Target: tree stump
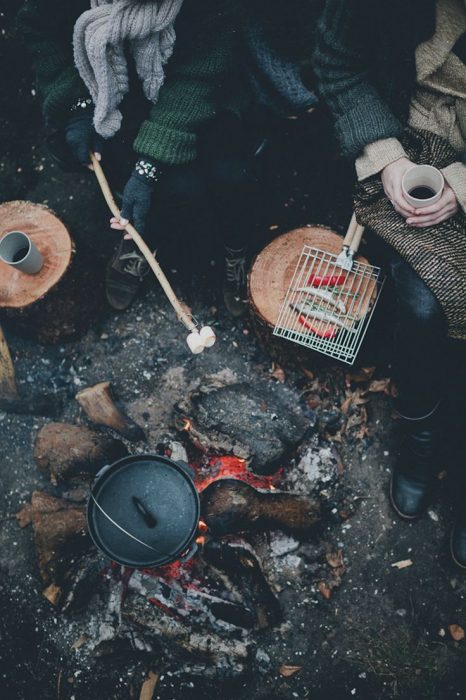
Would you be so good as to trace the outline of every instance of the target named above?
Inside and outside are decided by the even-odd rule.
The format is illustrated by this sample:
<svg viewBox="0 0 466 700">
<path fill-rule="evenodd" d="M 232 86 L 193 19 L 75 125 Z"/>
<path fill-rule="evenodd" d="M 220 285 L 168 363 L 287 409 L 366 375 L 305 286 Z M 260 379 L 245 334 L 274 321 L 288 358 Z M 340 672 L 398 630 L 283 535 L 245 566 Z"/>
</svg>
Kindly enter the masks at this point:
<svg viewBox="0 0 466 700">
<path fill-rule="evenodd" d="M 285 365 L 290 364 L 307 365 L 311 361 L 316 365 L 328 364 L 329 360 L 325 357 L 272 334 L 304 246 L 306 245 L 338 255 L 341 251 L 343 238 L 325 226 L 309 226 L 292 230 L 274 239 L 258 254 L 253 262 L 248 279 L 248 294 L 253 327 L 262 345 L 277 362 Z M 363 263 L 367 263 L 366 259 L 358 255 L 355 259 Z"/>
<path fill-rule="evenodd" d="M 53 343 L 74 338 L 86 330 L 95 319 L 98 294 L 96 286 L 95 274 L 82 256 L 75 256 L 75 246 L 65 226 L 49 208 L 26 201 L 12 201 L 0 205 L 0 238 L 9 231 L 18 230 L 28 234 L 43 256 L 44 265 L 41 271 L 33 275 L 26 274 L 0 261 L 0 308 L 5 318 L 14 321 L 14 330 L 36 338 L 41 342 Z M 85 293 L 86 287 L 92 293 Z"/>
</svg>

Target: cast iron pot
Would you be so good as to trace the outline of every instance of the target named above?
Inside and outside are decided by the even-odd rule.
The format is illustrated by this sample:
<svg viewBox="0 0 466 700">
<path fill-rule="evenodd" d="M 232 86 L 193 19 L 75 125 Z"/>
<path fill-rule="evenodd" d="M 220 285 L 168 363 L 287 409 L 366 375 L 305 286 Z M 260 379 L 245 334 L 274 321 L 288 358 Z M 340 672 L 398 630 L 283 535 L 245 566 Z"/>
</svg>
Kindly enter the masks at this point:
<svg viewBox="0 0 466 700">
<path fill-rule="evenodd" d="M 188 464 L 152 454 L 128 456 L 101 469 L 96 476 L 88 502 L 87 515 L 89 533 L 96 546 L 116 563 L 133 568 L 155 568 L 179 560 L 186 560 L 192 557 L 197 549 L 195 541 L 200 514 L 199 496 Z"/>
</svg>

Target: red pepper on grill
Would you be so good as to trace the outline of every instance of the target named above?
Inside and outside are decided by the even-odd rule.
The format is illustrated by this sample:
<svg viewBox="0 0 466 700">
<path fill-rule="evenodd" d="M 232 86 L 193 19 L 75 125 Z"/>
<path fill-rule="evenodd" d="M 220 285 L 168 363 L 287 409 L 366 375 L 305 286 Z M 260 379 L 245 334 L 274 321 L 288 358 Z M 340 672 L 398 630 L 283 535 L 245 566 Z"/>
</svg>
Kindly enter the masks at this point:
<svg viewBox="0 0 466 700">
<path fill-rule="evenodd" d="M 308 284 L 314 287 L 332 287 L 344 285 L 346 281 L 347 277 L 346 275 L 330 275 L 322 276 L 313 274 L 309 277 Z"/>
<path fill-rule="evenodd" d="M 298 317 L 298 322 L 317 336 L 321 338 L 333 340 L 336 336 L 337 332 L 334 326 L 327 326 L 324 330 L 311 324 L 306 318 L 306 317 L 301 314 Z"/>
</svg>

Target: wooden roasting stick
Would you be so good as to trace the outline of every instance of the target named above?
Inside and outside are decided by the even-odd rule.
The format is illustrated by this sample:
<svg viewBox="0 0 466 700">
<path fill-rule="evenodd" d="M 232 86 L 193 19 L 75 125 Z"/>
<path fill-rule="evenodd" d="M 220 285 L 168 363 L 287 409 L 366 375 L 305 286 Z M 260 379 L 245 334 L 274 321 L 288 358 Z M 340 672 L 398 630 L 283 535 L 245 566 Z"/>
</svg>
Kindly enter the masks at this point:
<svg viewBox="0 0 466 700">
<path fill-rule="evenodd" d="M 215 342 L 216 338 L 212 329 L 205 325 L 199 332 L 191 315 L 176 295 L 164 273 L 148 246 L 132 224 L 128 223 L 125 229 L 130 235 L 148 263 L 177 315 L 178 319 L 182 322 L 189 332 L 187 343 L 191 351 L 195 354 L 202 352 L 207 347 L 211 347 Z M 91 159 L 94 171 L 103 195 L 112 214 L 117 218 L 121 216 L 101 165 L 93 153 L 91 153 Z"/>
</svg>

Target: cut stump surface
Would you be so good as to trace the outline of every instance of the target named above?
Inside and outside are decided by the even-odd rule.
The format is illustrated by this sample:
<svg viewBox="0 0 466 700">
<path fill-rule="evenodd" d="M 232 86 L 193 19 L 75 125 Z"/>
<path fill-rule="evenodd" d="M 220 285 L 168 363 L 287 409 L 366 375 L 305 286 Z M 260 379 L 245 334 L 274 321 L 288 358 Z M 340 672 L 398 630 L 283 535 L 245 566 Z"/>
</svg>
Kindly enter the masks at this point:
<svg viewBox="0 0 466 700">
<path fill-rule="evenodd" d="M 70 264 L 73 252 L 73 245 L 69 234 L 64 224 L 45 206 L 25 201 L 12 201 L 0 205 L 0 240 L 6 233 L 17 230 L 26 233 L 37 247 L 44 259 L 44 264 L 41 271 L 33 275 L 26 274 L 0 261 L 0 308 L 21 309 L 27 307 L 42 298 L 60 281 Z"/>
</svg>

